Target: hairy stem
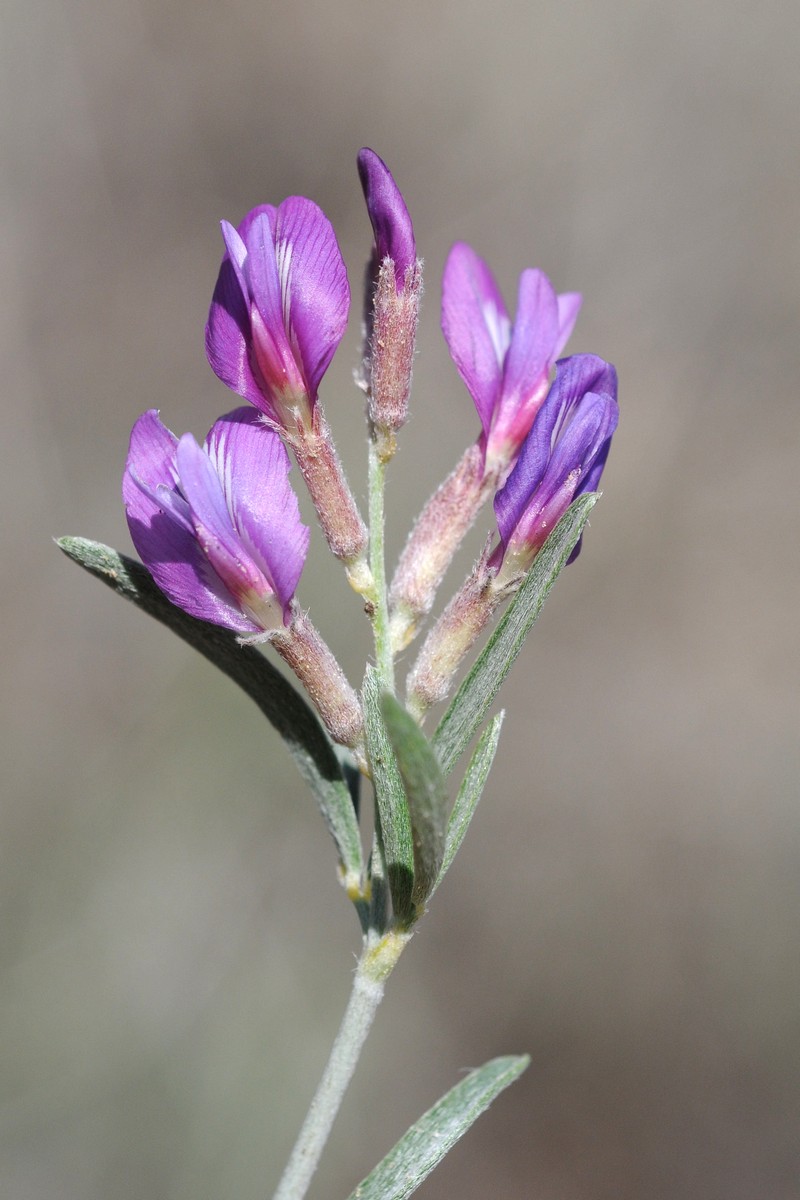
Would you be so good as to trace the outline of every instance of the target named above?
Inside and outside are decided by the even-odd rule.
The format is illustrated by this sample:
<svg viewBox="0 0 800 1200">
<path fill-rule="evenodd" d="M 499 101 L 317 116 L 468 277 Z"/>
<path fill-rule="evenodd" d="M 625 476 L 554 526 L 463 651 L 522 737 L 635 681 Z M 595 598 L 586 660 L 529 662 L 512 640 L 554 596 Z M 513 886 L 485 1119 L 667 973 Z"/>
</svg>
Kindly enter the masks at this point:
<svg viewBox="0 0 800 1200">
<path fill-rule="evenodd" d="M 376 666 L 382 689 L 394 693 L 394 667 L 388 615 L 384 538 L 385 520 L 384 511 L 385 467 L 375 438 L 371 438 L 369 446 L 369 506 L 370 528 L 370 565 L 374 587 L 371 597 L 371 616 L 375 642 Z"/>
<path fill-rule="evenodd" d="M 273 1200 L 302 1200 L 305 1196 L 358 1061 L 363 1046 L 384 993 L 385 982 L 411 936 L 408 932 L 390 931 L 378 940 L 368 939 L 355 973 L 351 995 L 328 1062 Z"/>
</svg>

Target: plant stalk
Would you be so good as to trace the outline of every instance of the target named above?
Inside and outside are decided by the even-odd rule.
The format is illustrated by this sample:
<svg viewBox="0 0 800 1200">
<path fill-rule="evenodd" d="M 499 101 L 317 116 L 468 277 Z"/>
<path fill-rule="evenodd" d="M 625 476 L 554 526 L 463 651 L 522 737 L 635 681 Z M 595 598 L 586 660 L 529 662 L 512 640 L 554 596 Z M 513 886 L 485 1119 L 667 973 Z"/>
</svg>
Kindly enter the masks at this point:
<svg viewBox="0 0 800 1200">
<path fill-rule="evenodd" d="M 385 516 L 384 512 L 385 468 L 376 439 L 373 435 L 369 443 L 369 484 L 370 566 L 375 590 L 371 597 L 372 607 L 371 616 L 375 642 L 376 668 L 382 689 L 395 694 L 393 656 L 389 626 L 385 558 Z"/>
<path fill-rule="evenodd" d="M 383 995 L 385 982 L 411 936 L 410 932 L 390 931 L 378 940 L 368 939 L 355 973 L 351 995 L 327 1065 L 274 1196 L 272 1200 L 303 1200 L 313 1177 Z"/>
</svg>

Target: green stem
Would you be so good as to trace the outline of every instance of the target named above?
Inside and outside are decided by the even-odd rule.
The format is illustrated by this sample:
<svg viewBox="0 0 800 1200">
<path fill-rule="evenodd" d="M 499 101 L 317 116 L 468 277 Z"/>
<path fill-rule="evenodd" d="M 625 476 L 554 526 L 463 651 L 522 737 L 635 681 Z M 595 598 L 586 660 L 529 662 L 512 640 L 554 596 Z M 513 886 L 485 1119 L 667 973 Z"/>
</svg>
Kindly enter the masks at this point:
<svg viewBox="0 0 800 1200">
<path fill-rule="evenodd" d="M 383 995 L 385 982 L 411 936 L 408 932 L 390 931 L 378 940 L 368 940 L 356 970 L 351 995 L 327 1065 L 273 1199 L 278 1200 L 303 1200 L 310 1184 Z"/>
<path fill-rule="evenodd" d="M 384 531 L 385 527 L 384 504 L 385 478 L 385 464 L 381 459 L 375 438 L 371 436 L 369 446 L 369 507 L 370 529 L 370 565 L 374 583 L 371 613 L 375 643 L 376 667 L 382 689 L 394 693 L 394 679 L 393 656 L 389 627 L 385 559 Z"/>
</svg>

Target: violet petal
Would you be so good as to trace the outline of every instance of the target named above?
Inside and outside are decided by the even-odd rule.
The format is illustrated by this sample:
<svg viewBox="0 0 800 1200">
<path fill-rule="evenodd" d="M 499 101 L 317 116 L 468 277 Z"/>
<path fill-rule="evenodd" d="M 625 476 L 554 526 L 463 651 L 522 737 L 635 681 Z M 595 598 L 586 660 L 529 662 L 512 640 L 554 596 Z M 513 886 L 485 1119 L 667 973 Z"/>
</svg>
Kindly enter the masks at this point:
<svg viewBox="0 0 800 1200">
<path fill-rule="evenodd" d="M 394 262 L 397 291 L 402 289 L 407 269 L 416 264 L 416 248 L 412 222 L 403 198 L 387 166 L 375 152 L 364 147 L 358 154 L 357 161 L 359 175 L 374 233 L 377 256 L 379 263 L 388 257 Z"/>
<path fill-rule="evenodd" d="M 476 406 L 485 434 L 489 431 L 492 415 L 500 394 L 503 366 L 511 335 L 511 323 L 500 292 L 486 263 L 466 243 L 456 243 L 451 249 L 444 269 L 442 303 L 442 329 L 452 358 Z"/>
<path fill-rule="evenodd" d="M 503 383 L 503 400 L 514 398 L 519 402 L 538 390 L 544 377 L 549 375 L 550 367 L 555 358 L 554 347 L 558 333 L 559 315 L 556 294 L 547 276 L 538 269 L 526 269 L 520 276 L 517 311 L 515 315 L 510 345 L 506 359 Z"/>
<path fill-rule="evenodd" d="M 316 398 L 319 383 L 345 332 L 349 309 L 350 293 L 345 266 L 332 225 L 315 203 L 303 197 L 289 197 L 278 207 L 275 226 L 275 252 L 281 284 L 284 323 L 290 343 L 299 356 L 312 400 Z"/>
<path fill-rule="evenodd" d="M 557 296 L 558 314 L 558 332 L 552 352 L 553 359 L 557 359 L 571 336 L 582 304 L 582 296 L 578 293 L 562 293 Z"/>
<path fill-rule="evenodd" d="M 543 532 L 551 530 L 576 496 L 589 489 L 586 485 L 596 458 L 601 447 L 606 447 L 617 423 L 617 405 L 611 396 L 587 393 L 582 398 L 572 420 L 559 440 L 548 463 L 542 479 L 530 498 L 509 539 L 513 542 L 534 544 L 542 539 Z"/>
<path fill-rule="evenodd" d="M 271 398 L 277 400 L 285 393 L 300 395 L 309 391 L 308 381 L 304 376 L 302 359 L 297 349 L 292 345 L 290 333 L 287 329 L 287 310 L 291 302 L 286 293 L 286 281 L 281 277 L 275 242 L 273 223 L 268 213 L 261 213 L 250 219 L 247 231 L 247 254 L 244 264 L 244 271 L 251 303 L 249 315 L 251 324 L 252 354 Z"/>
<path fill-rule="evenodd" d="M 161 422 L 155 410 L 149 410 L 138 419 L 133 429 L 123 482 L 123 495 L 131 537 L 138 553 L 158 585 L 171 601 L 193 616 L 245 633 L 256 632 L 260 628 L 242 613 L 235 600 L 211 567 L 184 515 L 184 506 L 164 497 L 175 490 L 175 458 L 177 439 Z"/>
<path fill-rule="evenodd" d="M 228 508 L 241 542 L 271 583 L 285 614 L 296 589 L 308 549 L 310 530 L 301 522 L 297 498 L 289 482 L 290 461 L 279 436 L 261 422 L 257 414 L 248 408 L 240 408 L 216 421 L 205 441 L 207 454 L 221 482 Z"/>
<path fill-rule="evenodd" d="M 225 385 L 261 409 L 265 408 L 263 389 L 254 376 L 249 355 L 249 346 L 251 341 L 250 306 L 241 263 L 236 261 L 228 250 L 223 259 L 213 295 L 205 332 L 205 346 L 208 360 L 215 374 Z M 226 246 L 233 246 L 235 252 L 244 245 L 234 229 L 222 222 Z"/>
<path fill-rule="evenodd" d="M 247 552 L 234 526 L 220 479 L 208 455 L 197 443 L 191 434 L 186 434 L 179 440 L 176 455 L 181 487 L 189 506 L 200 546 L 223 583 L 237 599 L 254 595 L 263 596 L 273 590 L 259 567 Z"/>
<path fill-rule="evenodd" d="M 556 378 L 523 444 L 518 460 L 505 485 L 495 497 L 495 511 L 501 538 L 506 544 L 520 519 L 530 498 L 541 483 L 560 433 L 568 423 L 576 405 L 590 391 L 606 395 L 613 400 L 616 394 L 616 372 L 611 365 L 592 355 L 577 355 L 559 361 Z"/>
</svg>

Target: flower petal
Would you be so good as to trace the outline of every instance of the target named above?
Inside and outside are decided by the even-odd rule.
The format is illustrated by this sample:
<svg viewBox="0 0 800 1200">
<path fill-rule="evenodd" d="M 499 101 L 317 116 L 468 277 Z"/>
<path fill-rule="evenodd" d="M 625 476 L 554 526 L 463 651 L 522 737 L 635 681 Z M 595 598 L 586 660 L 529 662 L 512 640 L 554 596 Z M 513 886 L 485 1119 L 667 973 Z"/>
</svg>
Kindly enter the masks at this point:
<svg viewBox="0 0 800 1200">
<path fill-rule="evenodd" d="M 546 380 L 555 357 L 554 348 L 558 332 L 559 315 L 556 294 L 547 276 L 539 269 L 525 269 L 520 276 L 517 311 L 515 315 L 511 340 L 506 359 L 503 383 L 503 403 L 521 404 L 525 402 L 527 397 L 539 390 L 543 375 Z"/>
<path fill-rule="evenodd" d="M 257 632 L 260 628 L 242 613 L 234 598 L 216 575 L 198 543 L 193 528 L 185 515 L 187 507 L 175 490 L 175 457 L 177 438 L 161 423 L 156 410 L 149 410 L 138 419 L 133 429 L 123 482 L 123 495 L 131 537 L 137 551 L 158 585 L 172 602 L 193 616 L 242 632 Z"/>
<path fill-rule="evenodd" d="M 494 505 L 501 539 L 507 543 L 536 490 L 542 482 L 560 433 L 567 425 L 575 407 L 589 391 L 616 399 L 616 372 L 611 365 L 592 355 L 576 355 L 558 362 L 555 380 L 522 447 L 518 460 L 505 485 L 496 495 Z"/>
<path fill-rule="evenodd" d="M 578 293 L 562 293 L 557 296 L 558 310 L 558 333 L 552 353 L 553 359 L 557 359 L 563 350 L 573 331 L 582 303 L 582 296 Z"/>
<path fill-rule="evenodd" d="M 554 348 L 558 333 L 558 302 L 550 281 L 544 273 L 535 269 L 526 269 L 520 277 L 517 311 L 512 329 L 511 342 L 505 362 L 500 400 L 496 406 L 486 450 L 487 461 L 496 460 L 502 464 L 513 462 L 548 392 L 550 372 L 555 356 Z"/>
<path fill-rule="evenodd" d="M 259 408 L 265 411 L 264 389 L 255 378 L 249 356 L 249 345 L 251 340 L 250 307 L 242 266 L 246 252 L 244 244 L 238 234 L 226 221 L 222 225 L 227 250 L 221 265 L 210 308 L 205 334 L 206 354 L 213 371 L 224 384 Z"/>
<path fill-rule="evenodd" d="M 309 528 L 301 523 L 297 498 L 288 480 L 290 461 L 279 436 L 261 422 L 257 414 L 250 409 L 240 408 L 216 421 L 206 440 L 206 451 L 222 486 L 228 509 L 242 543 L 271 583 L 286 615 L 304 565 L 310 534 Z"/>
<path fill-rule="evenodd" d="M 452 358 L 475 403 L 485 434 L 489 431 L 493 412 L 500 395 L 503 364 L 510 340 L 511 323 L 501 295 L 486 263 L 466 243 L 456 243 L 450 251 L 444 270 L 442 304 L 442 329 Z"/>
<path fill-rule="evenodd" d="M 257 218 L 265 216 L 269 222 L 270 228 L 274 231 L 277 212 L 276 206 L 268 204 L 262 204 L 255 207 L 247 213 L 237 228 L 238 235 L 246 246 L 249 236 L 250 229 Z"/>
<path fill-rule="evenodd" d="M 297 397 L 309 392 L 309 386 L 304 374 L 302 356 L 292 344 L 286 326 L 287 300 L 276 254 L 274 213 L 262 212 L 247 219 L 247 253 L 244 268 L 251 304 L 249 311 L 253 355 L 258 374 L 264 381 L 267 397 L 278 405 L 284 394 Z M 273 419 L 277 414 L 272 405 L 262 406 Z"/>
<path fill-rule="evenodd" d="M 557 443 L 540 483 L 533 493 L 508 540 L 512 546 L 519 545 L 538 549 L 574 498 L 587 490 L 587 479 L 601 447 L 606 451 L 616 425 L 618 412 L 616 402 L 609 396 L 590 392 L 583 395 L 572 420 Z"/>
<path fill-rule="evenodd" d="M 178 442 L 176 458 L 181 488 L 189 506 L 198 541 L 203 552 L 223 583 L 238 601 L 247 600 L 253 596 L 263 597 L 273 591 L 271 585 L 245 548 L 233 524 L 221 482 L 207 453 L 200 448 L 191 434 L 185 434 Z"/>
<path fill-rule="evenodd" d="M 284 323 L 289 340 L 302 364 L 311 399 L 315 399 L 319 384 L 346 329 L 350 298 L 350 293 L 345 266 L 332 225 L 315 203 L 303 197 L 289 197 L 278 207 L 275 226 L 275 252 L 281 287 Z"/>
<path fill-rule="evenodd" d="M 415 267 L 416 259 L 416 248 L 412 222 L 402 195 L 385 163 L 375 152 L 364 147 L 358 154 L 357 161 L 359 175 L 374 233 L 377 257 L 380 264 L 387 256 L 394 261 L 397 291 L 402 290 L 407 269 Z"/>
</svg>

